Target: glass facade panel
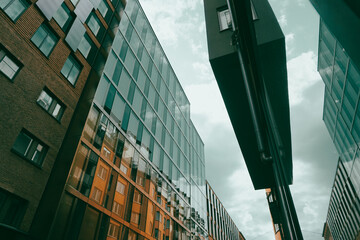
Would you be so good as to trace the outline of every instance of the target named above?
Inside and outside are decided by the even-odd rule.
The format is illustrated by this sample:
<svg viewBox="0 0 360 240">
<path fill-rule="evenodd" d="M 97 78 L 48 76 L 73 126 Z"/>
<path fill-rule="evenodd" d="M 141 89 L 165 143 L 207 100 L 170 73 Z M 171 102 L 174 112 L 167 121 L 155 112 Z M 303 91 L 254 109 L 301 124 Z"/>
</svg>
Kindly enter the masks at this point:
<svg viewBox="0 0 360 240">
<path fill-rule="evenodd" d="M 343 238 L 350 239 L 354 238 L 360 226 L 359 217 L 355 217 L 359 210 L 355 210 L 354 206 L 359 193 L 357 184 L 358 180 L 357 168 L 358 162 L 360 122 L 358 114 L 359 84 L 359 72 L 354 65 L 341 45 L 333 36 L 321 19 L 320 26 L 319 63 L 319 71 L 326 85 L 324 109 L 324 121 L 328 129 L 340 156 L 336 175 L 330 201 L 327 222 L 334 239 L 339 239 Z M 320 70 L 327 64 L 327 70 L 326 75 Z M 331 94 L 327 91 L 331 89 Z"/>
<path fill-rule="evenodd" d="M 117 92 L 114 99 L 113 107 L 111 112 L 111 116 L 121 125 L 121 124 L 124 114 L 126 104 L 125 101 L 118 92 Z"/>
<path fill-rule="evenodd" d="M 335 61 L 333 73 L 332 92 L 332 97 L 333 97 L 338 108 L 340 109 L 345 81 L 345 75 L 347 66 L 347 62 L 348 60 L 340 44 L 337 44 L 336 48 L 335 57 Z"/>
<path fill-rule="evenodd" d="M 142 104 L 143 100 L 143 96 L 141 92 L 140 92 L 138 88 L 135 89 L 133 104 L 132 105 L 136 114 L 139 116 L 140 116 L 141 112 Z"/>
<path fill-rule="evenodd" d="M 120 92 L 123 97 L 123 98 L 127 98 L 130 87 L 130 83 L 132 82 L 131 78 L 127 72 L 128 71 L 122 71 L 122 73 L 120 79 L 119 86 L 122 86 L 119 89 Z"/>
</svg>

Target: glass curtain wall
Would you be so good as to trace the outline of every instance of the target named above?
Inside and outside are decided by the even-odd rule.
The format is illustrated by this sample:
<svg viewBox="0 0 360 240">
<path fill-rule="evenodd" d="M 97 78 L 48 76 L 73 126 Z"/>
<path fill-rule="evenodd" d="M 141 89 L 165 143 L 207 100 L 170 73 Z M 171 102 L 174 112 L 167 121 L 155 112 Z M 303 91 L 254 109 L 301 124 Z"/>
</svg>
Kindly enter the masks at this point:
<svg viewBox="0 0 360 240">
<path fill-rule="evenodd" d="M 360 74 L 359 70 L 348 56 L 345 50 L 332 34 L 321 19 L 320 25 L 319 52 L 318 70 L 325 84 L 325 94 L 323 119 L 340 156 L 338 168 L 331 197 L 327 221 L 334 239 L 340 239 L 345 236 L 348 239 L 353 239 L 355 235 L 360 231 L 360 200 L 360 148 L 360 107 L 359 103 L 360 81 Z"/>
<path fill-rule="evenodd" d="M 190 119 L 190 104 L 143 11 L 137 0 L 128 1 L 124 11 L 99 82 L 91 110 L 88 116 L 67 183 L 66 189 L 56 220 L 56 225 L 61 226 L 53 229 L 53 237 L 81 239 L 101 238 L 134 239 L 190 239 L 193 224 L 200 225 L 201 239 L 206 237 L 206 209 L 205 174 L 203 144 Z M 84 231 L 90 226 L 92 231 Z"/>
</svg>

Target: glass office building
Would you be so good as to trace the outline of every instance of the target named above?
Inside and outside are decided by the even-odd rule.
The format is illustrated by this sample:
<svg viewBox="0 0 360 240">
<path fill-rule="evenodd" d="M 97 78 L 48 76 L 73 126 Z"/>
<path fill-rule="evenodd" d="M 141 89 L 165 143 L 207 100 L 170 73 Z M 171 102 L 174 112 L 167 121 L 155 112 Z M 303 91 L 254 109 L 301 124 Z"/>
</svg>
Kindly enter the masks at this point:
<svg viewBox="0 0 360 240">
<path fill-rule="evenodd" d="M 78 146 L 51 232 L 51 239 L 179 239 L 204 239 L 207 234 L 204 146 L 190 118 L 190 104 L 153 31 L 138 1 L 130 0 L 126 5 L 102 73 Z M 96 21 L 92 25 L 97 26 Z"/>
<path fill-rule="evenodd" d="M 326 126 L 340 156 L 337 172 L 330 201 L 327 222 L 331 233 L 334 239 L 355 239 L 360 230 L 360 148 L 360 107 L 359 102 L 360 78 L 360 74 L 359 70 L 340 43 L 334 36 L 326 25 L 322 19 L 320 23 L 319 48 L 318 70 L 325 84 L 325 95 L 323 117 Z"/>
<path fill-rule="evenodd" d="M 207 206 L 208 230 L 208 236 L 209 240 L 221 240 L 219 239 L 228 240 L 243 240 L 245 239 L 230 216 L 212 188 L 208 182 L 206 182 Z"/>
<path fill-rule="evenodd" d="M 343 162 L 339 159 L 333 187 L 330 200 L 328 214 L 326 223 L 329 229 L 330 233 L 323 234 L 325 239 L 358 239 L 360 236 L 359 228 L 360 224 L 360 207 L 359 194 L 356 190 L 355 182 L 351 180 L 350 176 L 345 169 Z"/>
</svg>

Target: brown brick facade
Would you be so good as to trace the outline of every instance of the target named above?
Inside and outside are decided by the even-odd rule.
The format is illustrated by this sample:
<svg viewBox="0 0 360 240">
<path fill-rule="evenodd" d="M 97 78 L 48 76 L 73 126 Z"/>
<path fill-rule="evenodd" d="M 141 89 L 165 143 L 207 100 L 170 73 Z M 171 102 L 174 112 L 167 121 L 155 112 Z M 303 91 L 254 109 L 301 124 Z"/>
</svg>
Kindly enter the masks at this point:
<svg viewBox="0 0 360 240">
<path fill-rule="evenodd" d="M 65 35 L 53 19 L 49 23 L 50 28 L 58 35 L 59 40 L 48 58 L 31 42 L 31 38 L 41 23 L 48 22 L 33 3 L 15 23 L 0 9 L 0 17 L 1 24 L 0 33 L 0 43 L 11 55 L 21 63 L 21 68 L 12 82 L 4 75 L 0 73 L 0 84 L 1 92 L 0 99 L 1 109 L 0 120 L 1 124 L 0 129 L 0 161 L 0 187 L 28 201 L 29 203 L 20 230 L 28 231 L 37 208 L 58 152 L 70 122 L 90 70 L 89 65 L 78 51 L 75 55 L 84 66 L 74 88 L 60 72 L 71 51 L 63 39 Z M 11 150 L 15 140 L 23 128 L 30 132 L 49 147 L 41 168 L 34 165 L 30 162 L 15 154 Z M 38 105 L 36 101 L 45 86 L 66 106 L 60 122 L 53 117 Z"/>
</svg>

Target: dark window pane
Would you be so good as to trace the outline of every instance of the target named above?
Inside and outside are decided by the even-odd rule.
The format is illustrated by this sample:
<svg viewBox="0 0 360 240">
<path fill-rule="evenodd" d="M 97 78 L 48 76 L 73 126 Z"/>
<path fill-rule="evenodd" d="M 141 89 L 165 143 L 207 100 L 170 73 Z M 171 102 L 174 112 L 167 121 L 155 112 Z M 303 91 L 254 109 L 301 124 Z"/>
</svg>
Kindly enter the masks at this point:
<svg viewBox="0 0 360 240">
<path fill-rule="evenodd" d="M 21 156 L 39 166 L 42 164 L 44 158 L 47 151 L 47 146 L 40 142 L 40 141 L 24 130 L 22 130 L 18 136 L 13 146 L 12 150 L 14 151 Z"/>
<path fill-rule="evenodd" d="M 127 131 L 128 126 L 129 122 L 129 119 L 131 111 L 130 107 L 127 104 L 126 106 L 123 119 L 122 124 L 121 126 L 124 131 Z"/>
<path fill-rule="evenodd" d="M 71 213 L 71 209 L 73 205 L 74 199 L 70 194 L 65 193 L 62 198 L 54 223 L 55 228 L 52 228 L 52 233 L 51 231 L 50 239 L 64 239 L 64 235 L 68 221 L 69 215 Z"/>
<path fill-rule="evenodd" d="M 111 115 L 116 119 L 119 124 L 121 124 L 123 117 L 126 104 L 125 101 L 117 91 L 114 100 L 114 104 L 112 105 L 116 106 L 111 110 Z"/>
<path fill-rule="evenodd" d="M 30 137 L 26 134 L 22 132 L 21 132 L 17 138 L 13 146 L 13 149 L 19 153 L 22 153 L 20 154 L 25 155 L 26 152 L 32 142 L 32 138 Z"/>
<path fill-rule="evenodd" d="M 90 193 L 90 192 L 94 177 L 96 168 L 97 167 L 98 157 L 94 152 L 90 151 L 90 156 L 89 154 L 88 162 L 85 173 L 80 191 L 83 194 L 88 197 Z"/>
<path fill-rule="evenodd" d="M 107 95 L 105 103 L 104 108 L 109 114 L 111 110 L 113 105 L 114 99 L 116 92 L 116 91 L 115 87 L 111 84 Z"/>
<path fill-rule="evenodd" d="M 94 209 L 88 206 L 86 209 L 84 217 L 82 223 L 80 233 L 78 239 L 95 239 L 99 218 L 100 213 Z"/>
<path fill-rule="evenodd" d="M 81 144 L 79 147 L 79 148 L 74 159 L 74 162 L 71 171 L 70 176 L 68 180 L 68 184 L 78 190 L 79 190 L 80 186 L 80 182 L 83 177 L 84 171 L 84 169 L 86 165 L 87 158 L 89 151 L 89 150 L 85 145 Z"/>
<path fill-rule="evenodd" d="M 8 225 L 15 227 L 19 227 L 21 223 L 25 213 L 25 211 L 27 207 L 27 201 L 15 195 L 0 188 L 0 223 Z"/>
</svg>

